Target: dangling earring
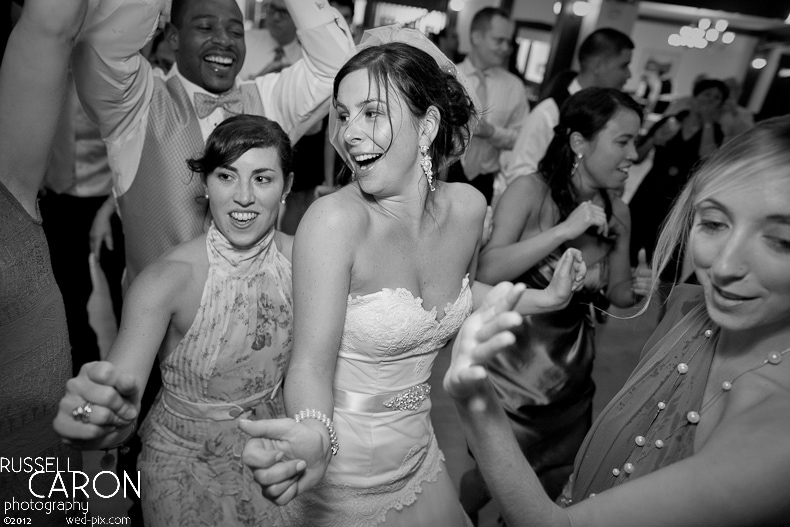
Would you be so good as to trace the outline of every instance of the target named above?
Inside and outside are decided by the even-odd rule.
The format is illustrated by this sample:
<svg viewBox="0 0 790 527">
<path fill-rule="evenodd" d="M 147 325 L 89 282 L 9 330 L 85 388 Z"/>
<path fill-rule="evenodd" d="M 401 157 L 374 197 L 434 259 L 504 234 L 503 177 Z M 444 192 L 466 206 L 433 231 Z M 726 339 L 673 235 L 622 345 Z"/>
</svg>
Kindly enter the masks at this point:
<svg viewBox="0 0 790 527">
<path fill-rule="evenodd" d="M 575 174 L 582 159 L 583 159 L 583 155 L 582 153 L 578 153 L 575 160 L 574 161 L 571 172 L 571 175 Z"/>
<path fill-rule="evenodd" d="M 209 198 L 209 194 L 206 192 L 204 195 L 205 200 L 207 200 L 208 202 Z"/>
<path fill-rule="evenodd" d="M 430 191 L 436 191 L 433 181 L 432 160 L 429 154 L 429 147 L 426 145 L 420 145 L 419 148 L 422 158 L 420 162 L 420 165 L 426 177 Z"/>
</svg>

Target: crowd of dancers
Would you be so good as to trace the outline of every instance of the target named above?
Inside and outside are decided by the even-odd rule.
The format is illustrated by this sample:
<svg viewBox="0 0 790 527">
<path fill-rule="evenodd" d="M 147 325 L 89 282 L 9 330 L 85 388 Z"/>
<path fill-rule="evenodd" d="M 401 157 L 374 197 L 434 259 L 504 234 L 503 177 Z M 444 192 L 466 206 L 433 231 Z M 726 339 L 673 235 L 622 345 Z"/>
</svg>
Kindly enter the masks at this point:
<svg viewBox="0 0 790 527">
<path fill-rule="evenodd" d="M 140 52 L 156 31 L 162 0 L 27 0 L 8 41 L 0 75 L 0 338 L 3 344 L 2 456 L 52 457 L 79 468 L 81 449 L 114 449 L 139 436 L 143 518 L 146 525 L 397 526 L 472 526 L 483 503 L 495 498 L 507 526 L 784 525 L 790 515 L 790 492 L 784 484 L 790 465 L 790 358 L 790 117 L 768 119 L 726 143 L 710 116 L 715 101 L 693 107 L 642 136 L 642 108 L 616 86 L 581 86 L 597 70 L 585 54 L 589 74 L 555 104 L 558 119 L 536 169 L 483 193 L 468 183 L 446 181 L 450 169 L 471 182 L 476 176 L 464 158 L 479 129 L 492 138 L 496 129 L 465 73 L 418 31 L 391 26 L 368 30 L 357 46 L 341 13 L 329 4 L 279 0 L 270 6 L 292 17 L 304 55 L 291 66 L 242 82 L 236 78 L 245 57 L 243 17 L 235 0 L 172 0 L 164 36 L 176 60 L 169 72 L 156 71 Z M 88 117 L 96 123 L 106 147 L 125 237 L 127 285 L 117 337 L 104 360 L 88 361 L 73 375 L 66 317 L 36 202 L 71 79 Z M 649 301 L 662 303 L 663 316 L 628 381 L 593 424 L 591 408 L 595 313 Z M 678 165 L 673 144 L 689 143 L 687 158 L 705 158 L 679 193 L 647 254 L 632 247 L 637 215 L 620 198 L 629 168 L 654 147 L 654 172 Z M 310 204 L 294 236 L 278 230 L 278 219 L 293 187 L 297 140 L 321 124 L 351 179 Z M 430 421 L 431 391 L 441 389 L 453 398 L 476 468 L 462 478 L 460 496 L 449 477 Z M 33 490 L 24 474 L 0 474 L 2 496 L 26 496 Z M 428 382 L 437 353 L 453 354 L 441 388 Z M 695 97 L 727 97 L 727 88 L 713 81 L 695 87 Z M 629 40 L 603 32 L 592 38 L 619 42 L 615 56 L 630 56 Z M 65 518 L 41 512 L 33 525 L 63 525 Z M 157 393 L 149 411 L 144 400 L 149 386 Z M 161 374 L 161 389 L 150 380 L 152 370 Z"/>
</svg>

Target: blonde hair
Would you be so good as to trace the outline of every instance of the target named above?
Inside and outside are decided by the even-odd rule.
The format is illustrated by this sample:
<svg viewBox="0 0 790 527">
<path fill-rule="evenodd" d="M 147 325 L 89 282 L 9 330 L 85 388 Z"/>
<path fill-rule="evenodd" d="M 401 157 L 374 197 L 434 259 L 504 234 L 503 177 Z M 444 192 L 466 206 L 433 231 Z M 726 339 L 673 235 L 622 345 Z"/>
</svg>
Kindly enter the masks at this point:
<svg viewBox="0 0 790 527">
<path fill-rule="evenodd" d="M 759 176 L 790 178 L 790 115 L 765 120 L 751 129 L 735 137 L 723 145 L 709 157 L 690 180 L 676 200 L 662 228 L 652 260 L 652 285 L 645 308 L 657 290 L 660 275 L 676 254 L 684 254 L 690 238 L 696 204 L 723 192 L 736 192 L 754 185 Z"/>
</svg>

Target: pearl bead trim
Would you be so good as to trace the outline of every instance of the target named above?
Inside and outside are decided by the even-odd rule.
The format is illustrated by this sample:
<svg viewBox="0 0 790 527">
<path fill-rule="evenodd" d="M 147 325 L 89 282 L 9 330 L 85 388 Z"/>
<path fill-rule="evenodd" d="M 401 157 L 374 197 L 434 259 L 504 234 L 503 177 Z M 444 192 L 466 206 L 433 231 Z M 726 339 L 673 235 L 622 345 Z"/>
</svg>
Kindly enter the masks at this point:
<svg viewBox="0 0 790 527">
<path fill-rule="evenodd" d="M 756 366 L 742 372 L 732 379 L 723 381 L 721 386 L 722 390 L 709 401 L 703 404 L 699 412 L 692 410 L 686 414 L 686 420 L 688 424 L 695 425 L 700 422 L 701 414 L 706 410 L 721 396 L 732 389 L 735 382 L 741 376 L 770 364 L 777 365 L 781 363 L 784 355 L 790 352 L 790 347 L 780 352 L 771 352 L 766 359 Z M 635 465 L 631 462 L 626 462 L 621 469 L 616 467 L 611 470 L 613 477 L 620 477 L 624 472 L 626 476 L 634 473 Z M 687 362 L 680 362 L 676 368 L 679 379 L 689 371 L 688 363 L 692 360 L 703 344 L 699 345 Z M 646 436 L 639 435 L 634 438 L 634 442 L 639 448 L 644 447 L 647 443 Z M 664 439 L 656 439 L 652 445 L 657 449 L 662 449 L 665 445 Z M 667 408 L 666 401 L 660 401 L 657 405 L 658 411 L 656 415 Z M 713 334 L 712 329 L 706 329 L 703 334 L 706 339 L 710 338 Z M 684 425 L 682 425 L 678 429 L 671 431 L 668 436 L 672 435 Z M 637 460 L 637 462 L 645 456 L 644 452 Z M 677 380 L 674 388 L 677 389 Z"/>
</svg>

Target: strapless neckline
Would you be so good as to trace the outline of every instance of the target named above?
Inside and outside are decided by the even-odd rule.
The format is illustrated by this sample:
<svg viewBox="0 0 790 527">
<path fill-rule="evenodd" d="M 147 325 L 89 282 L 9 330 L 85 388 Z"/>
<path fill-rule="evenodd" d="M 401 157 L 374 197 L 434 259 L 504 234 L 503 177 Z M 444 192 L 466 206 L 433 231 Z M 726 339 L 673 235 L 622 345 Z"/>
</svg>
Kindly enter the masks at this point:
<svg viewBox="0 0 790 527">
<path fill-rule="evenodd" d="M 423 299 L 419 296 L 415 296 L 409 289 L 401 287 L 393 288 L 383 288 L 377 291 L 371 293 L 355 295 L 349 294 L 348 299 L 349 305 L 361 303 L 380 297 L 385 297 L 397 299 L 409 305 L 412 305 L 426 316 L 431 318 L 435 324 L 440 325 L 447 319 L 449 314 L 458 308 L 465 291 L 469 288 L 469 274 L 467 273 L 462 280 L 462 284 L 455 301 L 446 303 L 444 310 L 444 314 L 441 319 L 437 319 L 438 313 L 438 305 L 429 310 L 425 308 Z"/>
</svg>

